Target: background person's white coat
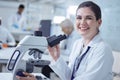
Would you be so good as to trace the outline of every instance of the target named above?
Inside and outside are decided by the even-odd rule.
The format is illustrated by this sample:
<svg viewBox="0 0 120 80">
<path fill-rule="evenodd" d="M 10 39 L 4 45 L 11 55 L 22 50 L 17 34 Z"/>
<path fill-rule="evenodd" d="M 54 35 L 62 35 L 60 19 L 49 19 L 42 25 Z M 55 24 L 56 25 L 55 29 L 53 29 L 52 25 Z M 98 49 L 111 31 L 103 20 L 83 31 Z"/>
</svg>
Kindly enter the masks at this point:
<svg viewBox="0 0 120 80">
<path fill-rule="evenodd" d="M 21 30 L 25 29 L 26 25 L 26 19 L 24 15 L 22 15 L 24 14 L 20 15 L 17 13 L 11 16 L 10 17 L 8 20 L 8 26 L 9 30 L 13 31 L 14 30 Z"/>
<path fill-rule="evenodd" d="M 6 43 L 10 46 L 15 46 L 16 43 L 14 38 L 10 32 L 5 28 L 2 26 L 0 26 L 0 41 L 2 41 L 2 43 Z"/>
</svg>

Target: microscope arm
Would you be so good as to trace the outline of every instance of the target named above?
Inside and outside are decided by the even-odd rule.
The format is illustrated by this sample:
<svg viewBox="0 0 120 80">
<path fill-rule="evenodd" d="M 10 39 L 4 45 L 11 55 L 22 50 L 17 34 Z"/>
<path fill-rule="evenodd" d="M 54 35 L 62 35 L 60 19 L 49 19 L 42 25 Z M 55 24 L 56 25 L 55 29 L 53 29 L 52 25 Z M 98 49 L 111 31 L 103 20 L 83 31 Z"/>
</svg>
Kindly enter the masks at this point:
<svg viewBox="0 0 120 80">
<path fill-rule="evenodd" d="M 8 62 L 7 68 L 8 70 L 13 72 L 13 80 L 17 80 L 15 76 L 16 76 L 16 74 L 17 70 L 22 69 L 22 70 L 26 70 L 26 66 L 25 65 L 26 65 L 25 61 L 21 62 L 23 60 L 21 60 L 25 53 L 30 49 L 37 49 L 44 52 L 47 48 L 48 43 L 47 42 L 46 38 L 44 37 L 29 36 L 27 36 L 21 41 L 20 42 L 13 53 L 9 61 Z M 23 64 L 24 66 L 22 66 Z M 22 62 L 22 65 L 21 64 Z"/>
<path fill-rule="evenodd" d="M 60 41 L 64 40 L 65 38 L 66 40 L 66 36 L 65 35 L 61 35 L 57 36 L 54 35 L 48 38 L 40 36 L 27 36 L 22 40 L 20 42 L 13 53 L 13 54 L 9 60 L 8 63 L 7 68 L 8 70 L 13 72 L 13 80 L 18 80 L 16 78 L 16 74 L 21 68 L 24 72 L 26 69 L 26 62 L 21 60 L 25 53 L 29 50 L 33 49 L 34 50 L 38 50 L 40 52 L 44 52 L 47 48 L 48 46 L 52 47 L 60 43 Z M 22 66 L 23 65 L 25 66 Z"/>
</svg>

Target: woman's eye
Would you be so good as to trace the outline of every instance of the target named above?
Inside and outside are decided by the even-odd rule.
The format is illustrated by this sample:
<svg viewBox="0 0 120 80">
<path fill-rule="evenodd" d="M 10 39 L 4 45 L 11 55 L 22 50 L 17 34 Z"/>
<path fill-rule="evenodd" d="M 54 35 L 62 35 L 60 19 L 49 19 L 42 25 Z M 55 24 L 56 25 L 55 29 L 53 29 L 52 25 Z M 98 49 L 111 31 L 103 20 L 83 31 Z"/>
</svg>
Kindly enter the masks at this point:
<svg viewBox="0 0 120 80">
<path fill-rule="evenodd" d="M 92 19 L 93 18 L 89 17 L 85 19 L 92 20 Z"/>
<path fill-rule="evenodd" d="M 77 19 L 83 19 L 79 16 L 77 17 L 75 18 Z"/>
</svg>

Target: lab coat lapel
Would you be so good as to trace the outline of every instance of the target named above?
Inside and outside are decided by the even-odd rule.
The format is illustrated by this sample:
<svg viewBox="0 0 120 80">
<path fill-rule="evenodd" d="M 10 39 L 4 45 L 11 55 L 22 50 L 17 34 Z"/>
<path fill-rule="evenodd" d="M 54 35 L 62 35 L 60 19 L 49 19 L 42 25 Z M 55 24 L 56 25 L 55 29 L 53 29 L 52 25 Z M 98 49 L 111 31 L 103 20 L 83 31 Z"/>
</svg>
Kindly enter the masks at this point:
<svg viewBox="0 0 120 80">
<path fill-rule="evenodd" d="M 72 63 L 74 63 L 75 63 L 76 57 L 80 55 L 79 54 L 82 48 L 83 43 L 81 41 L 83 40 L 81 40 L 77 43 L 79 44 L 76 44 L 75 48 L 76 47 L 74 51 L 75 52 L 71 54 L 73 55 L 72 58 L 73 58 L 72 61 L 73 59 Z M 74 64 L 72 66 L 72 72 L 73 70 Z"/>
<path fill-rule="evenodd" d="M 76 48 L 77 46 L 77 53 L 76 57 L 74 61 L 74 64 L 72 70 L 72 77 L 75 73 L 76 75 L 76 70 L 78 70 L 81 62 L 82 56 L 84 59 L 83 55 L 88 53 L 89 52 L 86 53 L 86 52 L 88 48 L 88 46 L 85 47 L 85 49 L 83 49 L 83 40 L 80 45 L 77 44 Z M 80 64 L 79 62 L 80 59 Z M 76 67 L 76 65 L 77 65 L 77 66 Z M 78 68 L 77 69 L 77 67 L 78 67 Z"/>
<path fill-rule="evenodd" d="M 88 47 L 87 45 L 84 49 L 83 49 L 83 40 L 81 41 L 81 45 L 78 45 L 77 48 L 78 50 L 77 51 L 79 51 L 77 52 L 77 56 L 76 57 L 79 56 L 81 57 L 86 51 Z M 83 51 L 81 52 L 81 51 Z M 82 49 L 83 49 L 83 50 Z"/>
<path fill-rule="evenodd" d="M 83 40 L 81 44 L 80 42 L 80 46 L 78 43 L 76 47 L 77 49 L 76 48 L 77 53 L 76 57 L 80 55 L 81 57 L 80 51 L 82 50 L 83 44 Z"/>
</svg>

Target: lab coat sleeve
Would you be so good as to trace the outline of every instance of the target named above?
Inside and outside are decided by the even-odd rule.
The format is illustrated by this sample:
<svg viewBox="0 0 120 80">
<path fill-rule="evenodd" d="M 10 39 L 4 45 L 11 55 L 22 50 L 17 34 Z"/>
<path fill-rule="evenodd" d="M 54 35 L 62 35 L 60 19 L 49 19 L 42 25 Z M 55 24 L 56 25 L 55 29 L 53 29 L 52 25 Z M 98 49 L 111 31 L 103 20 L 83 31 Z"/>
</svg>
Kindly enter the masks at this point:
<svg viewBox="0 0 120 80">
<path fill-rule="evenodd" d="M 74 80 L 112 80 L 112 76 L 111 78 L 112 72 L 113 58 L 112 54 L 112 50 L 107 46 L 102 44 L 103 45 L 98 46 L 93 52 L 93 54 L 92 58 L 90 58 L 87 65 L 86 70 L 82 75 L 76 76 Z"/>
<path fill-rule="evenodd" d="M 62 79 L 60 80 L 70 80 L 71 73 L 70 75 L 71 72 L 66 62 L 60 57 L 59 58 L 56 62 L 54 61 L 49 65 L 54 71 L 57 75 L 60 75 L 58 76 Z M 63 65 L 64 65 L 64 66 L 63 67 Z"/>
</svg>

